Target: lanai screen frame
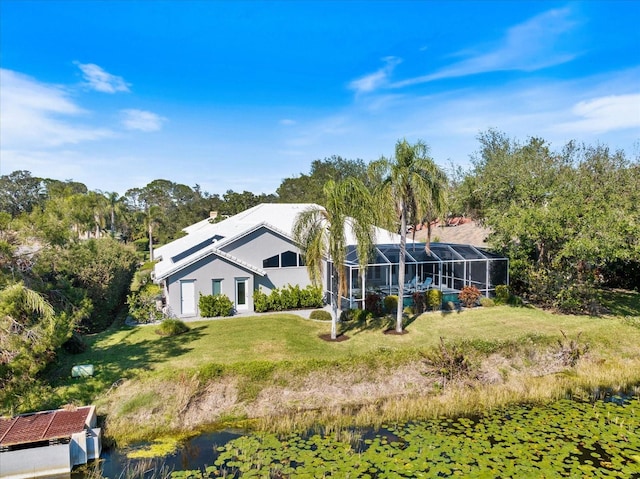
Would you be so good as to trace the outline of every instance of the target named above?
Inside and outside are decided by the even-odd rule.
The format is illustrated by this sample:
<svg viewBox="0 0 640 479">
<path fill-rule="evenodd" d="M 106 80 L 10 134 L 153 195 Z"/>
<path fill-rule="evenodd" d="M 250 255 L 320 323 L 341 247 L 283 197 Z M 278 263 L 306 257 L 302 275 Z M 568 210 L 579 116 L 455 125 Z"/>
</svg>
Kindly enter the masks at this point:
<svg viewBox="0 0 640 479">
<path fill-rule="evenodd" d="M 420 286 L 427 276 L 433 277 L 430 289 L 439 289 L 445 294 L 459 292 L 464 286 L 475 285 L 485 297 L 490 297 L 495 291 L 495 286 L 501 284 L 509 284 L 509 259 L 473 245 L 448 243 L 431 243 L 430 254 L 426 252 L 426 243 L 406 243 L 405 282 L 409 283 L 417 275 L 417 288 L 405 288 L 404 298 L 410 298 L 415 290 Z M 364 307 L 363 283 L 365 292 L 376 292 L 384 294 L 398 294 L 397 273 L 399 262 L 399 244 L 378 244 L 373 248 L 372 257 L 366 269 L 366 277 L 362 277 L 358 260 L 356 246 L 348 246 L 345 266 L 347 281 L 347 291 L 340 304 L 351 308 Z M 334 264 L 329 260 L 327 264 L 327 292 L 330 298 L 333 294 L 331 277 Z"/>
</svg>

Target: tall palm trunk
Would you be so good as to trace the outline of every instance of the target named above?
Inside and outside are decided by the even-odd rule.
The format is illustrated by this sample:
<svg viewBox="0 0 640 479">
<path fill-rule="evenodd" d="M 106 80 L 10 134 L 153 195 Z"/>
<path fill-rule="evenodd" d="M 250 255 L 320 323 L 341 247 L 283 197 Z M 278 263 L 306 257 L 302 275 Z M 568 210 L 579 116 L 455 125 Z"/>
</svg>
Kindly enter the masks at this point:
<svg viewBox="0 0 640 479">
<path fill-rule="evenodd" d="M 403 305 L 405 277 L 406 249 L 406 242 L 407 220 L 406 210 L 404 202 L 401 201 L 400 205 L 401 209 L 401 223 L 400 242 L 398 280 L 398 300 L 396 316 L 396 332 L 402 333 L 403 329 Z"/>
<path fill-rule="evenodd" d="M 331 286 L 332 294 L 332 311 L 331 334 L 331 339 L 336 341 L 337 337 L 338 307 L 338 302 L 340 293 L 339 290 L 338 281 L 336 280 L 335 265 L 332 264 L 332 271 L 331 276 L 332 288 Z"/>
</svg>

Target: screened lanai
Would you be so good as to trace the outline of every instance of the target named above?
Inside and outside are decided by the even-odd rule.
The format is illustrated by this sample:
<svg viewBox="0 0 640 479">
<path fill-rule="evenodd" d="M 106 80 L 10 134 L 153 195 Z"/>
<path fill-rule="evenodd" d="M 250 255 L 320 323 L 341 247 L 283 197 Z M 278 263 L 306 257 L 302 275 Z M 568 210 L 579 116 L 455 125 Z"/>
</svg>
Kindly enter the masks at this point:
<svg viewBox="0 0 640 479">
<path fill-rule="evenodd" d="M 483 295 L 489 297 L 493 294 L 497 285 L 508 284 L 508 259 L 499 255 L 471 245 L 436 243 L 431 243 L 429 254 L 424 243 L 408 243 L 406 247 L 404 304 L 410 304 L 413 293 L 435 288 L 441 290 L 445 301 L 456 300 L 458 294 L 463 287 L 472 285 L 478 288 Z M 398 294 L 398 275 L 400 248 L 398 244 L 377 244 L 365 272 L 358 265 L 358 255 L 355 246 L 349 246 L 346 259 L 347 290 L 341 300 L 342 307 L 363 308 L 366 295 L 372 292 L 383 295 Z M 333 267 L 330 261 L 328 271 L 330 275 Z M 329 286 L 329 295 L 334 293 Z M 326 284 L 331 285 L 329 279 Z"/>
</svg>

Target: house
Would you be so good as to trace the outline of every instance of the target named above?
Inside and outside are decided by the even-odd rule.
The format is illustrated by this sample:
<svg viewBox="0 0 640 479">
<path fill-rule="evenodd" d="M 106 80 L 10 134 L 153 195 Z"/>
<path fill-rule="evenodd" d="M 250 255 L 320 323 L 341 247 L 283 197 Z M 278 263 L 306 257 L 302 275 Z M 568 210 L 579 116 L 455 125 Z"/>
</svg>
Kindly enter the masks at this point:
<svg viewBox="0 0 640 479">
<path fill-rule="evenodd" d="M 237 312 L 253 311 L 253 291 L 260 289 L 267 294 L 273 289 L 290 285 L 308 286 L 310 281 L 301 252 L 293 240 L 292 231 L 298 214 L 308 208 L 319 206 L 311 204 L 260 204 L 236 215 L 217 222 L 213 219 L 206 219 L 184 229 L 186 235 L 155 250 L 155 258 L 160 261 L 154 267 L 154 280 L 162 285 L 167 306 L 171 313 L 178 317 L 189 317 L 198 316 L 198 295 L 223 294 L 232 300 Z M 386 241 L 400 241 L 398 236 L 379 228 L 376 235 Z M 350 244 L 356 242 L 348 232 Z"/>
<path fill-rule="evenodd" d="M 99 458 L 101 451 L 101 429 L 96 427 L 97 420 L 94 406 L 54 410 L 22 415 L 11 418 L 0 418 L 0 476 L 4 479 L 15 479 L 45 477 L 69 474 L 74 466 L 86 463 L 90 460 Z"/>
<path fill-rule="evenodd" d="M 217 222 L 213 219 L 206 219 L 184 229 L 185 236 L 156 249 L 155 257 L 159 260 L 154 269 L 154 280 L 162 285 L 167 309 L 177 317 L 198 317 L 198 295 L 223 294 L 231 299 L 237 312 L 253 312 L 253 291 L 260 289 L 267 294 L 273 289 L 290 285 L 309 286 L 310 280 L 302 256 L 292 237 L 293 226 L 299 213 L 310 207 L 319 207 L 312 204 L 260 204 L 243 212 Z M 441 256 L 435 255 L 436 243 L 427 255 L 425 245 L 407 238 L 408 250 L 406 273 L 407 280 L 417 276 L 416 285 L 425 283 L 426 276 L 432 276 L 432 285 L 448 293 L 457 291 L 467 284 L 476 284 L 488 296 L 496 284 L 507 284 L 506 270 L 504 266 L 496 269 L 494 261 L 507 260 L 470 246 L 442 245 L 439 249 Z M 347 227 L 347 242 L 350 246 L 346 260 L 350 280 L 347 294 L 340 300 L 355 308 L 364 301 L 362 291 L 378 290 L 389 293 L 397 286 L 400 236 L 380 228 L 376 228 L 377 247 L 366 273 L 359 271 L 354 237 Z M 323 286 L 327 295 L 332 294 L 330 276 L 333 263 L 325 259 L 326 273 Z"/>
</svg>

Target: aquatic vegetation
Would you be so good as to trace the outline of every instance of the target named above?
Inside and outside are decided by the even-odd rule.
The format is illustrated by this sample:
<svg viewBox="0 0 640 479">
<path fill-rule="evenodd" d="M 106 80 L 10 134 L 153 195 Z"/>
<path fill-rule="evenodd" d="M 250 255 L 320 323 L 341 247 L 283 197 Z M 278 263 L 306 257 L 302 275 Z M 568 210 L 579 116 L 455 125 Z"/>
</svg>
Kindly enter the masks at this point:
<svg viewBox="0 0 640 479">
<path fill-rule="evenodd" d="M 446 418 L 384 426 L 376 431 L 337 431 L 282 435 L 260 433 L 239 437 L 218 448 L 215 464 L 199 471 L 179 471 L 173 473 L 172 478 L 233 477 L 335 477 L 381 478 L 462 476 L 467 477 L 640 477 L 640 398 L 618 397 L 608 401 L 583 402 L 566 399 L 546 405 L 513 406 L 474 417 Z"/>
</svg>

